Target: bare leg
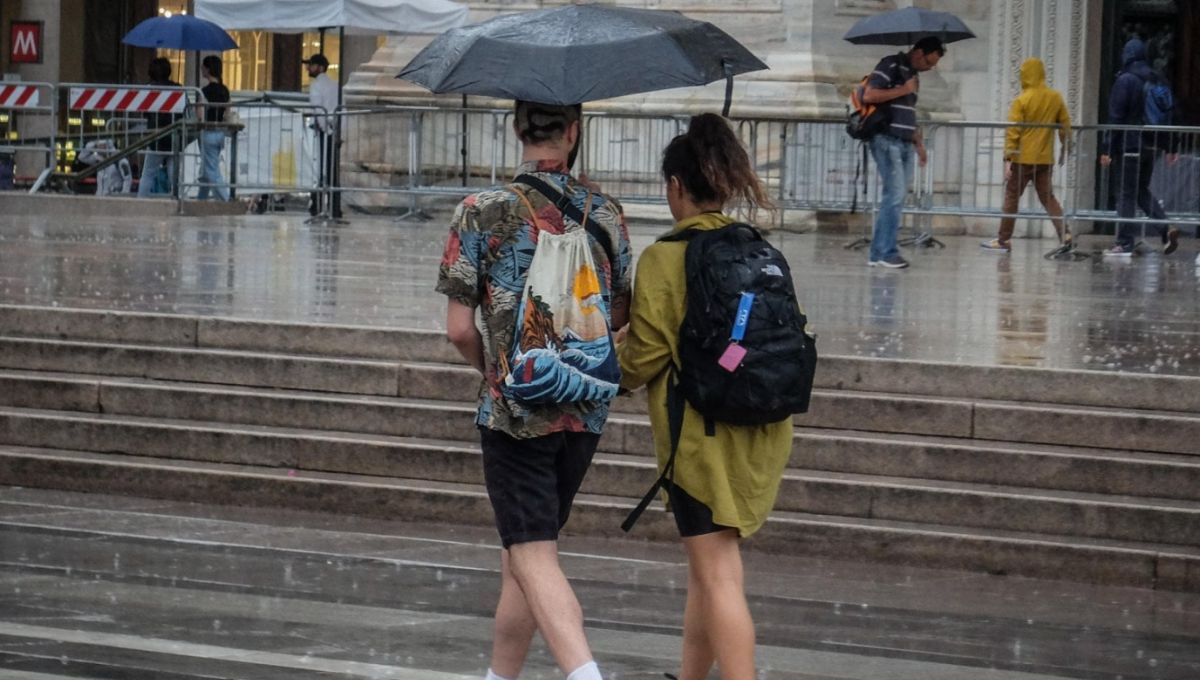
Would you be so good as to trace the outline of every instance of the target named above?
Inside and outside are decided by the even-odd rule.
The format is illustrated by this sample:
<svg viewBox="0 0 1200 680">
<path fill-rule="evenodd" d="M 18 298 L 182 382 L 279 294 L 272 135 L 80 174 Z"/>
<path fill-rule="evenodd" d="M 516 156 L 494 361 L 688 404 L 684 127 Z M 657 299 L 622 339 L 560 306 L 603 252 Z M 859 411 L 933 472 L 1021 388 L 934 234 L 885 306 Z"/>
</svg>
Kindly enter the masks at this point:
<svg viewBox="0 0 1200 680">
<path fill-rule="evenodd" d="M 689 609 L 696 603 L 700 605 L 701 613 L 685 612 L 685 655 L 681 680 L 703 680 L 715 655 L 722 680 L 755 680 L 754 657 L 755 636 L 753 623 L 744 594 L 743 569 L 736 530 L 730 530 L 683 539 L 689 561 Z M 687 646 L 687 623 L 703 624 L 708 645 L 707 650 L 701 645 Z M 692 588 L 699 588 L 701 596 L 693 601 Z M 691 658 L 685 656 L 690 649 L 702 657 Z"/>
<path fill-rule="evenodd" d="M 689 567 L 688 589 L 684 617 L 682 660 L 679 680 L 705 680 L 715 661 L 715 655 L 708 637 L 706 625 L 703 587 L 696 578 L 694 569 Z"/>
<path fill-rule="evenodd" d="M 537 541 L 512 545 L 509 551 L 511 573 L 522 590 L 529 610 L 560 668 L 566 674 L 593 660 L 584 632 L 582 611 L 578 601 L 558 562 L 556 541 Z"/>
<path fill-rule="evenodd" d="M 516 679 L 522 670 L 537 625 L 524 594 L 511 572 L 509 551 L 505 550 L 502 554 L 502 580 L 500 596 L 495 615 L 493 648 L 490 668 L 497 674 L 505 678 Z"/>
</svg>

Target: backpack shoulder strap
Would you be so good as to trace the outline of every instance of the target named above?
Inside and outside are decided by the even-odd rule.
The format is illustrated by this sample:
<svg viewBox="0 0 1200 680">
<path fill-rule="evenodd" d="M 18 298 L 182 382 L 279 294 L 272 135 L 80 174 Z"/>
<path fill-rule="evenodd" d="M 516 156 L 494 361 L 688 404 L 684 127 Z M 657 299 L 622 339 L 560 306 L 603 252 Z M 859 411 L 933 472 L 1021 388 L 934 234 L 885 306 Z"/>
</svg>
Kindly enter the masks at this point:
<svg viewBox="0 0 1200 680">
<path fill-rule="evenodd" d="M 657 496 L 660 489 L 670 489 L 673 484 L 675 463 L 682 431 L 685 409 L 685 399 L 678 387 L 679 371 L 672 360 L 669 368 L 670 373 L 667 379 L 667 395 L 666 395 L 671 452 L 662 472 L 642 499 L 621 525 L 622 530 L 627 533 L 631 530 L 636 522 Z M 706 431 L 710 424 L 706 418 Z"/>
<path fill-rule="evenodd" d="M 571 202 L 565 194 L 539 178 L 529 173 L 524 173 L 514 178 L 514 183 L 525 184 L 541 194 L 550 201 L 565 215 L 584 227 L 587 232 L 600 244 L 613 267 L 617 265 L 616 252 L 609 233 Z"/>
</svg>

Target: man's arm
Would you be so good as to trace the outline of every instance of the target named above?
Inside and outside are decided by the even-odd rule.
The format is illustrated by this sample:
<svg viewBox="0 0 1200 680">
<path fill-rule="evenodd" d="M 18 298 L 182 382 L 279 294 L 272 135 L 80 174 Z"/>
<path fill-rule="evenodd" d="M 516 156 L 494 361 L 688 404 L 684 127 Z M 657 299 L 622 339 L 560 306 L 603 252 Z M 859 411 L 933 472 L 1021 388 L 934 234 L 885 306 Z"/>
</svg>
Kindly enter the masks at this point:
<svg viewBox="0 0 1200 680">
<path fill-rule="evenodd" d="M 918 158 L 919 164 L 921 167 L 925 167 L 927 163 L 927 152 L 923 142 L 923 135 L 921 127 L 918 125 L 914 132 L 913 141 Z"/>
<path fill-rule="evenodd" d="M 891 88 L 880 88 L 874 87 L 869 84 L 865 87 L 862 102 L 869 104 L 880 104 L 889 102 L 916 92 L 918 85 L 918 78 L 914 75 L 915 76 L 899 86 Z"/>
<path fill-rule="evenodd" d="M 485 365 L 482 336 L 475 323 L 475 308 L 466 305 L 451 298 L 448 302 L 446 320 L 447 336 L 467 362 L 483 375 L 485 372 Z"/>
</svg>

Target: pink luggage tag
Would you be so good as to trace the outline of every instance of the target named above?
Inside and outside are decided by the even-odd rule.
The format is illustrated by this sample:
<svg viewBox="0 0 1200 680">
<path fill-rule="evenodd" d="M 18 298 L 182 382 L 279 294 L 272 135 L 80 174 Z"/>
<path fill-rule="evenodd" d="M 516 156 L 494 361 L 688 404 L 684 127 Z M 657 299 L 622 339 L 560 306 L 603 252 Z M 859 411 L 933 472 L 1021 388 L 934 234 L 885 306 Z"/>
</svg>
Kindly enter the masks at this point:
<svg viewBox="0 0 1200 680">
<path fill-rule="evenodd" d="M 721 367 L 730 372 L 734 372 L 739 367 L 748 351 L 740 345 L 735 343 L 731 343 L 720 357 L 718 363 Z"/>
<path fill-rule="evenodd" d="M 755 296 L 753 292 L 744 292 L 741 297 L 731 334 L 731 343 L 718 360 L 718 364 L 727 371 L 734 372 L 740 366 L 748 351 L 738 343 L 744 338 L 750 312 Z"/>
</svg>

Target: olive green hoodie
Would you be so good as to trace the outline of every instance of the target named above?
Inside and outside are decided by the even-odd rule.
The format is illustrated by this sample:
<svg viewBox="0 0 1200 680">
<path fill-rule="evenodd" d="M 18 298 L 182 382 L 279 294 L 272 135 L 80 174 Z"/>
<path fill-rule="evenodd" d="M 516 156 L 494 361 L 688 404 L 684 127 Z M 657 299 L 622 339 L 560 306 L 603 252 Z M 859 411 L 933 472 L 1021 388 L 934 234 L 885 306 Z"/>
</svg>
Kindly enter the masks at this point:
<svg viewBox="0 0 1200 680">
<path fill-rule="evenodd" d="M 1030 58 L 1023 63 L 1020 69 L 1022 92 L 1013 102 L 1008 121 L 1016 123 L 1058 125 L 1058 136 L 1065 146 L 1068 142 L 1070 131 L 1070 117 L 1060 92 L 1047 87 L 1043 62 L 1036 58 Z M 1052 128 L 1011 127 L 1007 130 L 1004 159 L 1023 164 L 1052 164 L 1054 160 L 1054 149 L 1053 138 L 1056 131 Z"/>
</svg>

